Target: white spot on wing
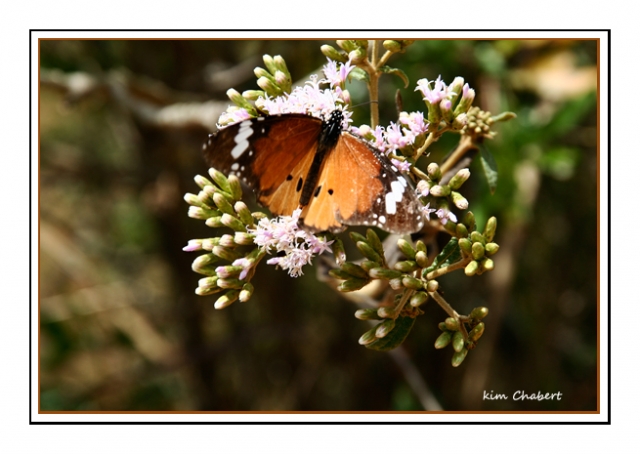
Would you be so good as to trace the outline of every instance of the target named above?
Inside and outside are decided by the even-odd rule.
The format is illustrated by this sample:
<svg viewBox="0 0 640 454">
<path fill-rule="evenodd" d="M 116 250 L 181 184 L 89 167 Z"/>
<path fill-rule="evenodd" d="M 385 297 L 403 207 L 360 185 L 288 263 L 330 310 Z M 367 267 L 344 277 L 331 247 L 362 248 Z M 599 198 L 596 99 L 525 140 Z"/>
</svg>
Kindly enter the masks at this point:
<svg viewBox="0 0 640 454">
<path fill-rule="evenodd" d="M 396 200 L 395 196 L 393 192 L 390 192 L 385 195 L 385 210 L 387 214 L 392 215 L 396 213 Z M 382 223 L 382 218 L 385 216 L 381 216 L 380 220 Z"/>
<path fill-rule="evenodd" d="M 234 159 L 238 159 L 249 147 L 249 143 L 247 139 L 253 134 L 253 130 L 251 127 L 251 121 L 246 120 L 241 123 L 237 134 L 234 138 L 234 141 L 237 145 L 232 149 L 231 154 Z"/>
<path fill-rule="evenodd" d="M 391 182 L 391 187 L 392 191 L 391 193 L 395 198 L 395 202 L 400 202 L 402 199 L 402 195 L 404 191 L 404 187 L 398 180 Z"/>
<path fill-rule="evenodd" d="M 239 168 L 239 164 L 236 162 L 231 165 L 231 170 L 235 170 L 234 171 L 238 169 Z"/>
<path fill-rule="evenodd" d="M 380 216 L 379 221 L 380 225 L 385 224 L 386 220 L 385 216 Z M 391 213 L 389 214 L 394 214 L 392 213 Z"/>
</svg>

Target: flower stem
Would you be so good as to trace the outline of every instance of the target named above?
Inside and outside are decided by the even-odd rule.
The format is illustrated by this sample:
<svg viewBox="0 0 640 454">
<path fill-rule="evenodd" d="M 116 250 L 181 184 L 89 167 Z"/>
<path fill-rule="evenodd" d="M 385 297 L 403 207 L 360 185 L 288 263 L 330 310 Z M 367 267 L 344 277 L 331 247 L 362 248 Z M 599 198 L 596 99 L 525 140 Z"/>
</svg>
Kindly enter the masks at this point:
<svg viewBox="0 0 640 454">
<path fill-rule="evenodd" d="M 378 97 L 379 99 L 378 86 L 379 76 L 378 69 L 379 59 L 378 61 L 379 44 L 379 40 L 373 40 L 371 48 L 371 53 L 370 64 L 368 64 L 366 69 L 369 76 L 369 81 L 368 86 L 371 105 L 370 107 L 371 115 L 371 128 L 375 129 L 379 122 L 379 118 Z"/>
<path fill-rule="evenodd" d="M 462 135 L 457 147 L 451 154 L 448 158 L 440 167 L 441 171 L 443 175 L 453 168 L 456 164 L 468 151 L 472 149 L 477 148 L 472 139 L 472 138 L 466 135 Z"/>
</svg>

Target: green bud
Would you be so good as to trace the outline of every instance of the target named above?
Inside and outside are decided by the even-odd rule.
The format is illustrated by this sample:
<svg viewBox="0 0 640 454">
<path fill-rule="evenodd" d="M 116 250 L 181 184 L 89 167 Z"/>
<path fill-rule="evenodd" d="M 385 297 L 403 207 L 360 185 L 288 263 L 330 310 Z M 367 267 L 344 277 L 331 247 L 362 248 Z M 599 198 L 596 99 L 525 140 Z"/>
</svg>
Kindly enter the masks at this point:
<svg viewBox="0 0 640 454">
<path fill-rule="evenodd" d="M 347 273 L 352 277 L 363 279 L 368 279 L 369 275 L 362 267 L 356 264 L 348 262 L 346 262 L 341 265 L 341 269 Z"/>
<path fill-rule="evenodd" d="M 271 80 L 270 78 L 264 77 L 260 77 L 257 82 L 258 86 L 264 90 L 269 96 L 279 96 L 283 94 L 282 89 L 278 86 L 276 82 Z"/>
<path fill-rule="evenodd" d="M 416 243 L 416 251 L 420 252 L 424 252 L 426 255 L 427 249 L 425 244 L 422 240 L 418 240 Z"/>
<path fill-rule="evenodd" d="M 484 247 L 481 243 L 477 242 L 472 243 L 472 248 L 471 253 L 474 260 L 479 260 L 483 258 L 484 256 Z"/>
<path fill-rule="evenodd" d="M 469 88 L 462 96 L 458 104 L 455 109 L 454 114 L 459 115 L 467 112 L 470 108 L 474 100 L 475 96 L 475 92 L 473 89 Z"/>
<path fill-rule="evenodd" d="M 485 227 L 484 234 L 485 239 L 486 237 L 486 241 L 491 242 L 493 239 L 496 231 L 497 225 L 497 221 L 496 217 L 493 216 L 489 218 Z"/>
<path fill-rule="evenodd" d="M 254 288 L 252 284 L 248 282 L 247 282 L 243 285 L 242 289 L 239 294 L 239 300 L 242 302 L 247 302 L 253 294 Z"/>
<path fill-rule="evenodd" d="M 375 335 L 378 338 L 384 338 L 395 326 L 395 320 L 393 319 L 385 319 L 383 322 L 377 325 Z"/>
<path fill-rule="evenodd" d="M 491 242 L 486 244 L 485 248 L 485 252 L 487 256 L 491 256 L 498 252 L 498 251 L 500 247 L 497 243 Z"/>
<path fill-rule="evenodd" d="M 198 288 L 203 289 L 214 289 L 219 288 L 217 285 L 218 275 L 206 277 L 198 280 Z"/>
<path fill-rule="evenodd" d="M 207 186 L 212 186 L 212 182 L 206 178 L 200 175 L 195 175 L 194 180 L 198 186 L 202 189 L 203 189 Z"/>
<path fill-rule="evenodd" d="M 256 100 L 261 97 L 265 97 L 265 92 L 261 90 L 245 90 L 247 91 L 243 91 L 242 96 L 243 98 L 255 101 Z"/>
<path fill-rule="evenodd" d="M 494 262 L 492 259 L 486 258 L 481 262 L 482 269 L 486 271 L 490 271 L 494 269 Z"/>
<path fill-rule="evenodd" d="M 478 242 L 482 244 L 483 246 L 486 244 L 486 240 L 484 236 L 478 232 L 477 231 L 473 231 L 470 236 L 471 241 L 474 242 Z"/>
<path fill-rule="evenodd" d="M 467 181 L 470 176 L 470 172 L 468 168 L 463 168 L 456 173 L 450 180 L 448 184 L 453 189 L 459 189 L 463 183 Z"/>
<path fill-rule="evenodd" d="M 228 306 L 237 300 L 240 292 L 237 290 L 229 290 L 222 296 L 218 298 L 214 305 L 214 309 L 222 309 Z"/>
<path fill-rule="evenodd" d="M 209 270 L 206 268 L 217 262 L 220 259 L 212 253 L 207 253 L 209 254 L 204 254 L 197 257 L 192 263 L 192 270 L 198 274 L 202 274 L 209 275 Z"/>
<path fill-rule="evenodd" d="M 346 254 L 342 240 L 336 238 L 331 246 L 335 259 L 337 265 L 340 265 L 346 261 Z"/>
<path fill-rule="evenodd" d="M 398 41 L 394 40 L 387 40 L 383 41 L 383 47 L 387 50 L 391 52 L 396 53 L 402 51 L 402 46 Z"/>
<path fill-rule="evenodd" d="M 422 251 L 417 251 L 415 259 L 418 266 L 424 268 L 428 266 L 428 257 L 426 253 Z"/>
<path fill-rule="evenodd" d="M 333 60 L 344 63 L 348 62 L 348 57 L 343 53 L 337 50 L 329 45 L 323 45 L 320 49 L 323 54 L 327 57 Z"/>
<path fill-rule="evenodd" d="M 360 320 L 381 320 L 381 317 L 378 316 L 377 309 L 372 308 L 369 308 L 365 309 L 360 309 L 355 312 L 355 317 Z"/>
<path fill-rule="evenodd" d="M 381 257 L 384 257 L 384 249 L 381 241 L 376 233 L 373 229 L 367 229 L 366 233 L 366 237 L 368 242 Z"/>
<path fill-rule="evenodd" d="M 357 241 L 356 245 L 359 251 L 367 258 L 373 261 L 378 263 L 382 263 L 382 259 L 380 255 L 366 242 L 362 241 Z"/>
<path fill-rule="evenodd" d="M 464 78 L 457 76 L 449 86 L 449 92 L 451 93 L 455 93 L 456 97 L 455 95 L 454 101 L 458 102 L 460 98 L 460 94 L 461 94 L 464 83 Z"/>
<path fill-rule="evenodd" d="M 224 213 L 221 218 L 221 223 L 226 226 L 236 231 L 246 231 L 246 228 L 241 221 L 234 216 Z"/>
<path fill-rule="evenodd" d="M 232 262 L 237 259 L 240 258 L 241 254 L 235 250 L 218 245 L 213 247 L 212 252 L 214 255 L 225 260 Z"/>
<path fill-rule="evenodd" d="M 447 222 L 444 226 L 445 230 L 452 236 L 455 236 L 456 232 L 456 223 L 453 222 L 449 220 L 447 220 Z"/>
<path fill-rule="evenodd" d="M 394 264 L 394 269 L 405 273 L 414 271 L 419 268 L 418 267 L 417 263 L 415 261 L 411 260 L 406 260 L 408 261 L 401 261 Z"/>
<path fill-rule="evenodd" d="M 475 307 L 471 312 L 469 316 L 471 318 L 477 320 L 481 320 L 487 316 L 489 311 L 488 312 L 488 308 L 484 307 Z"/>
<path fill-rule="evenodd" d="M 454 367 L 458 367 L 464 360 L 468 352 L 469 351 L 465 348 L 464 348 L 459 352 L 454 353 L 453 357 L 452 358 L 452 366 Z"/>
<path fill-rule="evenodd" d="M 426 289 L 429 293 L 433 293 L 437 291 L 439 287 L 439 285 L 438 281 L 434 280 L 430 280 L 426 285 Z"/>
<path fill-rule="evenodd" d="M 452 337 L 452 333 L 448 331 L 446 331 L 441 333 L 435 342 L 435 348 L 437 349 L 441 349 L 446 347 L 451 341 Z"/>
<path fill-rule="evenodd" d="M 448 317 L 444 322 L 447 329 L 451 331 L 458 331 L 459 329 L 459 321 L 456 319 L 452 317 Z"/>
<path fill-rule="evenodd" d="M 375 268 L 380 267 L 380 263 L 369 260 L 365 260 L 360 263 L 360 266 L 368 272 L 372 269 Z"/>
<path fill-rule="evenodd" d="M 456 236 L 460 239 L 466 239 L 467 236 L 468 238 L 468 231 L 466 227 L 463 223 L 458 223 L 456 226 Z"/>
<path fill-rule="evenodd" d="M 451 191 L 451 199 L 453 203 L 457 208 L 461 210 L 465 210 L 468 209 L 469 204 L 467 199 L 459 193 L 455 191 Z"/>
<path fill-rule="evenodd" d="M 349 279 L 353 277 L 348 273 L 340 269 L 335 268 L 328 271 L 329 275 L 337 279 L 344 280 Z"/>
<path fill-rule="evenodd" d="M 368 49 L 369 41 L 367 40 L 354 40 L 356 45 L 357 46 L 362 49 L 366 50 Z"/>
<path fill-rule="evenodd" d="M 409 276 L 404 276 L 402 279 L 402 285 L 407 288 L 415 290 L 419 290 L 423 288 L 423 282 L 419 279 Z"/>
<path fill-rule="evenodd" d="M 438 324 L 438 328 L 442 331 L 448 331 L 447 327 L 445 322 L 441 322 Z"/>
<path fill-rule="evenodd" d="M 189 205 L 202 208 L 207 208 L 206 204 L 197 196 L 196 195 L 191 193 L 188 193 L 184 195 L 184 199 Z"/>
<path fill-rule="evenodd" d="M 214 216 L 207 219 L 206 218 L 205 224 L 210 227 L 214 228 L 218 228 L 223 226 L 222 222 L 221 221 L 221 216 Z"/>
<path fill-rule="evenodd" d="M 410 259 L 414 259 L 416 254 L 416 252 L 411 243 L 406 240 L 402 238 L 398 240 L 397 245 L 400 250 L 406 257 Z"/>
<path fill-rule="evenodd" d="M 232 193 L 227 177 L 221 172 L 213 168 L 209 168 L 209 174 L 212 178 L 214 183 L 223 191 L 228 193 Z"/>
<path fill-rule="evenodd" d="M 476 223 L 475 222 L 475 217 L 473 213 L 474 212 L 468 211 L 465 215 L 463 219 L 463 223 L 467 226 L 468 230 L 472 231 L 475 230 Z"/>
<path fill-rule="evenodd" d="M 484 323 L 482 322 L 481 322 L 475 326 L 469 333 L 468 338 L 471 342 L 476 342 L 482 335 L 484 331 L 485 327 Z"/>
<path fill-rule="evenodd" d="M 376 332 L 377 327 L 375 327 L 366 332 L 359 338 L 358 343 L 361 345 L 367 345 L 377 340 L 378 339 L 375 334 Z"/>
<path fill-rule="evenodd" d="M 450 187 L 447 185 L 434 185 L 430 190 L 430 194 L 435 197 L 444 197 L 448 196 L 451 192 Z"/>
<path fill-rule="evenodd" d="M 350 52 L 358 48 L 358 47 L 354 40 L 338 40 L 336 41 L 337 45 L 347 52 Z"/>
<path fill-rule="evenodd" d="M 199 296 L 206 296 L 221 292 L 224 290 L 217 287 L 208 287 L 210 288 L 203 287 L 200 287 L 196 288 L 195 293 Z"/>
<path fill-rule="evenodd" d="M 219 239 L 218 244 L 225 247 L 229 247 L 232 248 L 236 246 L 236 244 L 234 240 L 234 237 L 228 234 L 224 234 Z"/>
<path fill-rule="evenodd" d="M 239 179 L 236 175 L 231 175 L 228 179 L 230 190 L 231 199 L 234 201 L 242 199 L 242 187 Z"/>
<path fill-rule="evenodd" d="M 272 74 L 274 74 L 277 70 L 273 57 L 267 54 L 263 55 L 263 60 L 266 67 L 268 71 Z"/>
<path fill-rule="evenodd" d="M 360 241 L 366 242 L 367 240 L 367 238 L 359 233 L 354 231 L 352 231 L 348 233 L 353 242 L 356 243 Z"/>
<path fill-rule="evenodd" d="M 413 307 L 418 307 L 425 303 L 428 299 L 428 295 L 425 292 L 421 291 L 417 292 L 413 295 L 412 296 L 410 300 L 410 305 Z"/>
<path fill-rule="evenodd" d="M 383 267 L 379 267 L 371 268 L 368 272 L 369 276 L 374 279 L 394 279 L 399 278 L 403 275 L 400 271 L 388 269 Z"/>
<path fill-rule="evenodd" d="M 389 286 L 394 290 L 399 290 L 403 288 L 403 283 L 402 278 L 395 278 L 389 280 Z"/>
<path fill-rule="evenodd" d="M 378 308 L 377 312 L 378 316 L 382 318 L 382 319 L 393 318 L 395 317 L 395 308 L 390 306 L 385 306 Z"/>
<path fill-rule="evenodd" d="M 224 196 L 219 192 L 213 193 L 213 200 L 219 210 L 223 213 L 231 215 L 235 215 L 235 212 L 232 206 Z"/>
<path fill-rule="evenodd" d="M 188 216 L 191 218 L 201 220 L 206 220 L 220 213 L 215 210 L 213 210 L 201 207 L 194 206 L 190 206 L 188 212 Z"/>
<path fill-rule="evenodd" d="M 464 347 L 464 343 L 465 343 L 463 334 L 459 331 L 457 331 L 453 334 L 452 341 L 452 345 L 455 352 L 461 352 Z"/>
<path fill-rule="evenodd" d="M 437 163 L 433 162 L 428 165 L 427 169 L 427 173 L 429 177 L 432 181 L 439 181 L 441 178 L 442 174 L 440 168 Z"/>
<path fill-rule="evenodd" d="M 239 218 L 242 223 L 250 227 L 254 225 L 253 218 L 249 209 L 245 203 L 241 201 L 239 201 L 234 204 L 233 208 L 235 213 L 237 213 Z"/>
<path fill-rule="evenodd" d="M 245 281 L 237 279 L 231 278 L 219 278 L 217 282 L 217 284 L 220 288 L 229 289 L 242 289 L 244 284 L 245 284 Z"/>
<path fill-rule="evenodd" d="M 475 275 L 478 271 L 479 266 L 477 261 L 473 260 L 466 266 L 464 271 L 466 276 L 471 276 Z"/>
<path fill-rule="evenodd" d="M 350 278 L 342 282 L 338 285 L 338 290 L 342 292 L 350 292 L 355 291 L 360 289 L 366 285 L 371 281 L 367 279 Z"/>
<path fill-rule="evenodd" d="M 216 271 L 218 278 L 230 278 L 237 277 L 242 271 L 244 267 L 238 266 L 229 265 L 220 267 Z M 220 285 L 220 287 L 229 288 L 224 286 Z"/>
</svg>

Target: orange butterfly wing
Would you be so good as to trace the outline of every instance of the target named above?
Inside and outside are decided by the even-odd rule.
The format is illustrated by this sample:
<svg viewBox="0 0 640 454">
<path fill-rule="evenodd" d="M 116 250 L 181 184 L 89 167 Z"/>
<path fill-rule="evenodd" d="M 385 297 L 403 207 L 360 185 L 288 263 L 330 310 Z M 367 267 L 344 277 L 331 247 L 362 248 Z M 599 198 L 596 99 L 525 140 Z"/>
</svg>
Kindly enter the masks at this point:
<svg viewBox="0 0 640 454">
<path fill-rule="evenodd" d="M 420 230 L 424 224 L 422 206 L 410 184 L 381 152 L 362 139 L 347 132 L 343 132 L 335 148 L 329 153 L 322 168 L 315 191 L 310 203 L 302 212 L 304 224 L 314 230 L 340 230 L 343 225 L 372 225 L 392 233 L 411 233 Z"/>
</svg>

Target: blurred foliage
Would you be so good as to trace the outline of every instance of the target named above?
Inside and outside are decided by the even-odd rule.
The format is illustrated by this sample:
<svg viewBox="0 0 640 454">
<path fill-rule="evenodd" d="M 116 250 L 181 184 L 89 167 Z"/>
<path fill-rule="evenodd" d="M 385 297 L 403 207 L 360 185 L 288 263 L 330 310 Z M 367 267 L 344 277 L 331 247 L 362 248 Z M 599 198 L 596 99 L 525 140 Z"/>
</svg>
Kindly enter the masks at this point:
<svg viewBox="0 0 640 454">
<path fill-rule="evenodd" d="M 195 255 L 180 250 L 190 239 L 210 236 L 201 222 L 187 218 L 182 194 L 197 190 L 192 176 L 207 173 L 200 149 L 208 131 L 201 127 L 165 128 L 146 123 L 106 89 L 73 100 L 61 90 L 43 83 L 40 92 L 40 410 L 422 410 L 421 401 L 390 354 L 367 350 L 356 343 L 365 326 L 352 315 L 358 309 L 318 281 L 311 270 L 297 280 L 263 265 L 254 279 L 256 291 L 250 302 L 214 311 L 215 297 L 196 297 L 197 276 L 190 269 Z M 381 79 L 381 123 L 396 119 L 395 92 L 399 89 L 405 110 L 422 110 L 422 100 L 412 91 L 418 78 L 453 80 L 459 74 L 477 91 L 476 106 L 494 112 L 516 111 L 518 119 L 497 126 L 498 138 L 485 144 L 494 154 L 500 174 L 496 194 L 490 195 L 478 161 L 472 163 L 472 180 L 463 188 L 480 226 L 493 214 L 499 221 L 497 241 L 502 245 L 494 272 L 469 279 L 459 272 L 441 279 L 448 300 L 462 313 L 480 305 L 490 308 L 483 340 L 460 368 L 450 367 L 450 353 L 432 348 L 445 314 L 430 302 L 403 347 L 444 410 L 595 410 L 597 406 L 597 182 L 596 42 L 527 40 L 475 41 L 419 41 L 389 63 L 404 70 L 411 82 L 407 90 L 394 75 Z M 302 79 L 325 63 L 317 41 L 44 40 L 40 42 L 41 72 L 84 73 L 101 80 L 116 72 L 134 77 L 142 94 L 161 104 L 224 100 L 227 88 L 255 89 L 253 70 L 264 53 L 284 56 L 295 80 Z M 562 401 L 482 401 L 482 391 L 511 394 L 519 390 L 563 393 Z M 428 161 L 439 159 L 455 146 L 455 136 L 437 143 Z M 349 88 L 356 103 L 366 100 L 364 85 L 354 82 Z M 367 107 L 358 107 L 355 124 L 367 122 Z"/>
</svg>

